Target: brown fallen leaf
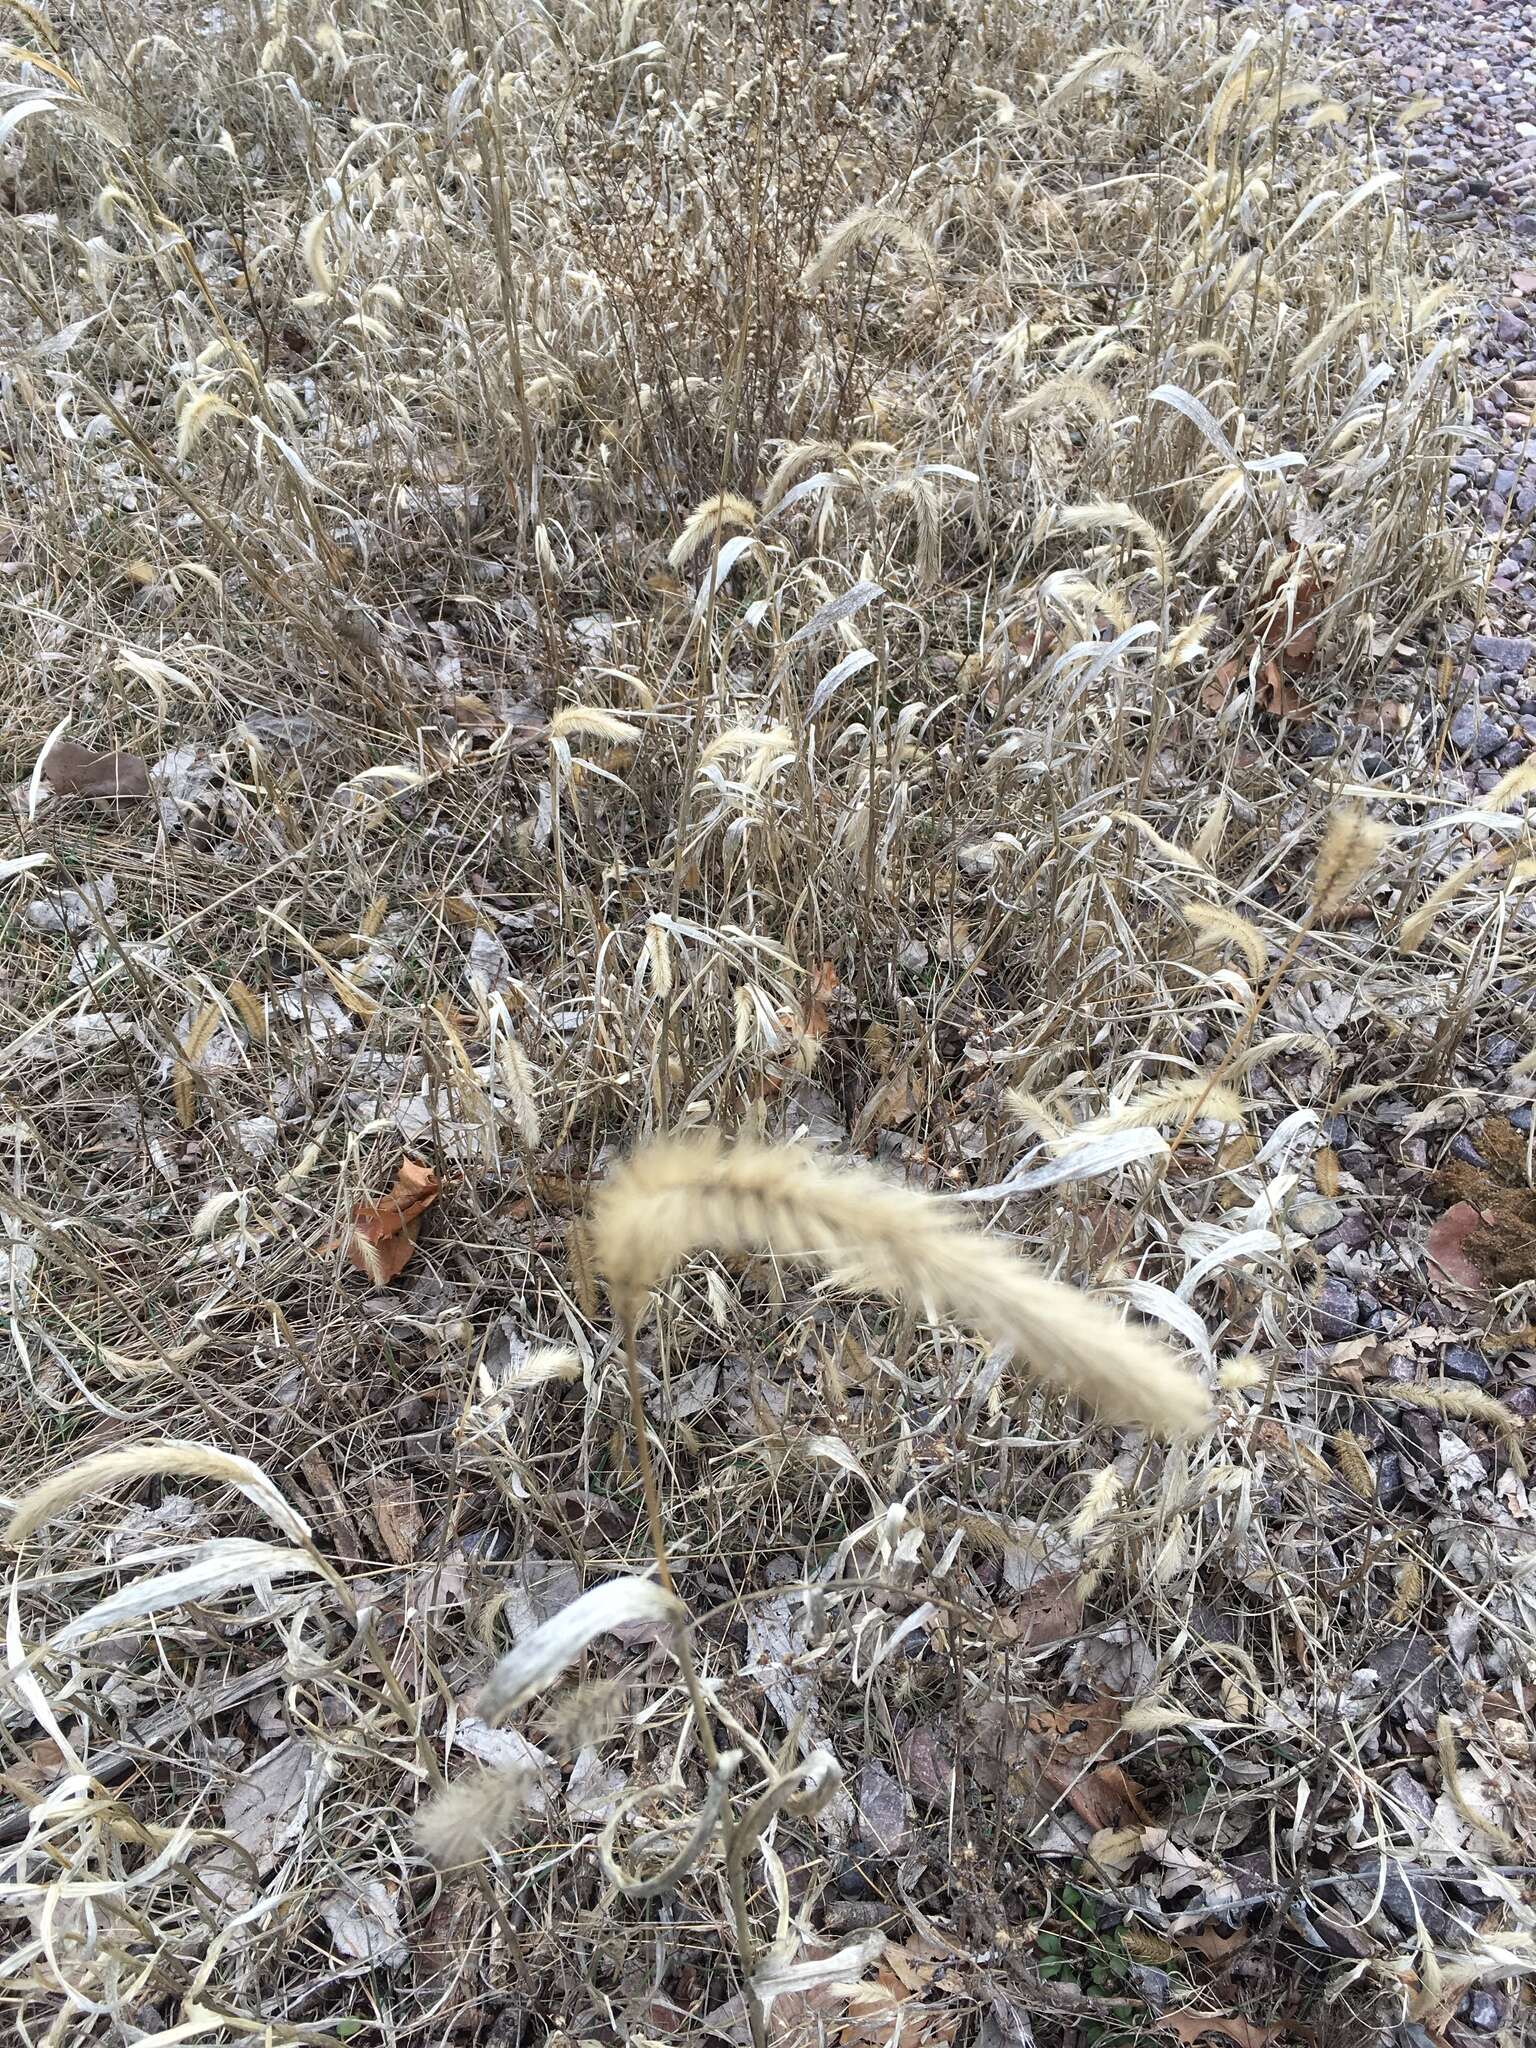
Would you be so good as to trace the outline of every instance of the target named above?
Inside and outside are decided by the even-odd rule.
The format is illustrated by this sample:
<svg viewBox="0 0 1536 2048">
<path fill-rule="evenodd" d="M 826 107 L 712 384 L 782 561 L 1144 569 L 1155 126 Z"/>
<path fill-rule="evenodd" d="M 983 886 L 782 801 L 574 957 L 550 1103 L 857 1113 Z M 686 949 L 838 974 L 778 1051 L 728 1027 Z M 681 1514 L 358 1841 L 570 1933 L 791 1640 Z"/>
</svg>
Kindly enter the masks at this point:
<svg viewBox="0 0 1536 2048">
<path fill-rule="evenodd" d="M 1444 1283 L 1480 1294 L 1485 1292 L 1486 1285 L 1483 1274 L 1467 1250 L 1467 1237 L 1485 1227 L 1485 1217 L 1473 1204 L 1464 1201 L 1456 1203 L 1440 1217 L 1430 1231 L 1426 1243 L 1427 1259 Z"/>
<path fill-rule="evenodd" d="M 428 1166 L 408 1158 L 403 1161 L 388 1195 L 378 1202 L 357 1204 L 346 1252 L 351 1264 L 379 1287 L 399 1275 L 414 1251 L 420 1217 L 440 1196 L 442 1184 L 438 1175 Z"/>
<path fill-rule="evenodd" d="M 1367 731 L 1382 734 L 1392 734 L 1405 731 L 1412 720 L 1412 706 L 1400 700 L 1380 700 L 1370 699 L 1360 702 L 1355 713 L 1355 722 Z"/>
<path fill-rule="evenodd" d="M 858 1810 L 863 1835 L 886 1856 L 895 1856 L 907 1840 L 909 1807 L 907 1793 L 898 1780 L 876 1759 L 863 1764 L 856 1781 Z"/>
<path fill-rule="evenodd" d="M 967 1999 L 954 1994 L 959 1988 L 946 1981 L 958 1959 L 955 1952 L 931 1937 L 917 1933 L 903 1943 L 889 1943 L 880 1961 L 875 1982 L 857 1985 L 847 1998 L 847 2019 L 836 2035 L 841 2048 L 906 2048 L 948 2048 L 967 2016 Z"/>
<path fill-rule="evenodd" d="M 833 962 L 824 958 L 810 972 L 808 989 L 804 1000 L 802 1030 L 807 1037 L 818 1040 L 825 1039 L 829 1021 L 829 1005 L 841 982 Z"/>
<path fill-rule="evenodd" d="M 1311 668 L 1315 660 L 1321 618 L 1326 608 L 1326 595 L 1317 577 L 1309 573 L 1298 579 L 1291 602 L 1276 605 L 1265 628 L 1262 642 L 1265 652 L 1278 659 L 1287 673 L 1303 673 Z"/>
<path fill-rule="evenodd" d="M 1248 1930 L 1240 1928 L 1229 1934 L 1223 1934 L 1212 1928 L 1178 1931 L 1170 1938 L 1184 1949 L 1194 1951 L 1213 1963 L 1222 1962 L 1248 1945 L 1252 1938 Z"/>
<path fill-rule="evenodd" d="M 1066 1640 L 1077 1633 L 1082 1624 L 1081 1574 L 1075 1570 L 1044 1574 L 1034 1579 L 1011 1610 L 999 1619 L 1008 1640 L 1016 1646 L 1031 1648 Z"/>
<path fill-rule="evenodd" d="M 1133 1823 L 1148 1824 L 1151 1818 L 1141 1798 L 1140 1789 L 1119 1764 L 1110 1763 L 1084 1773 L 1075 1773 L 1070 1765 L 1051 1764 L 1045 1773 L 1047 1781 L 1056 1785 L 1076 1814 L 1094 1831 L 1118 1831 Z"/>
<path fill-rule="evenodd" d="M 1278 658 L 1272 657 L 1261 666 L 1256 691 L 1256 700 L 1263 711 L 1278 719 L 1298 719 L 1308 716 L 1307 703 L 1288 679 Z"/>
<path fill-rule="evenodd" d="M 408 1474 L 398 1479 L 376 1479 L 372 1486 L 372 1511 L 382 1546 L 394 1564 L 407 1565 L 415 1560 L 424 1523 L 416 1498 L 414 1485 Z"/>
<path fill-rule="evenodd" d="M 58 740 L 46 751 L 41 771 L 56 795 L 115 800 L 148 796 L 151 792 L 147 766 L 141 755 L 123 752 L 102 753 L 68 740 Z"/>
<path fill-rule="evenodd" d="M 933 1722 L 916 1726 L 906 1738 L 901 1750 L 902 1776 L 910 1795 L 925 1806 L 940 1805 L 947 1806 L 953 1794 L 955 1767 L 947 1747 L 949 1732 Z"/>
<path fill-rule="evenodd" d="M 1221 2040 L 1233 2044 L 1233 2048 L 1267 2048 L 1267 2044 L 1288 2031 L 1306 2037 L 1305 2030 L 1280 2024 L 1262 2024 L 1237 2017 L 1183 2011 L 1159 2016 L 1155 2024 L 1170 2031 L 1182 2042 L 1193 2045 L 1209 2040 Z"/>
<path fill-rule="evenodd" d="M 1258 659 L 1254 698 L 1260 711 L 1276 719 L 1307 720 L 1312 710 L 1291 679 L 1309 672 L 1315 664 L 1320 629 L 1327 602 L 1326 591 L 1313 573 L 1300 574 L 1288 594 L 1272 602 L 1257 638 L 1257 647 L 1226 657 L 1202 689 L 1199 703 L 1208 711 L 1219 712 Z M 1295 550 L 1275 569 L 1276 580 L 1296 561 Z"/>
<path fill-rule="evenodd" d="M 922 1075 L 909 1066 L 899 1066 L 876 1087 L 861 1111 L 852 1135 L 852 1143 L 858 1150 L 868 1137 L 882 1130 L 900 1127 L 909 1121 L 926 1104 L 926 1086 Z"/>
<path fill-rule="evenodd" d="M 1199 698 L 1200 708 L 1214 715 L 1224 709 L 1234 684 L 1245 673 L 1246 665 L 1240 657 L 1232 656 L 1222 661 L 1203 686 Z"/>
<path fill-rule="evenodd" d="M 493 708 L 482 699 L 470 692 L 453 696 L 451 710 L 455 723 L 462 728 L 494 730 L 501 722 Z"/>
</svg>

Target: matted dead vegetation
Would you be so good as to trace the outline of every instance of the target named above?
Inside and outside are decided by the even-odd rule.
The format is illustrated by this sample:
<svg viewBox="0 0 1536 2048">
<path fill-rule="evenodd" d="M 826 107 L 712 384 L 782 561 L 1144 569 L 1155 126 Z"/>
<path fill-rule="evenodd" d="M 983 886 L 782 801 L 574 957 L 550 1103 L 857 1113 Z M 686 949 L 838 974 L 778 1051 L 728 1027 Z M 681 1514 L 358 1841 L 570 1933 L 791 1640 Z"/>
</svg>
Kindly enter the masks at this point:
<svg viewBox="0 0 1536 2048">
<path fill-rule="evenodd" d="M 934 8 L 418 4 L 42 11 L 12 1 L 0 122 L 9 793 L 3 1121 L 9 1502 L 0 2001 L 26 2041 L 1103 2044 L 1513 2038 L 1530 1968 L 1532 1589 L 1524 1450 L 1534 1275 L 1498 1219 L 1528 1216 L 1530 1060 L 1489 1075 L 1490 1033 L 1530 1044 L 1528 767 L 1480 788 L 1445 750 L 1487 555 L 1447 522 L 1447 473 L 1467 430 L 1457 298 L 1290 21 L 1174 0 Z M 1464 1130 L 1500 1129 L 1492 1180 Z"/>
</svg>

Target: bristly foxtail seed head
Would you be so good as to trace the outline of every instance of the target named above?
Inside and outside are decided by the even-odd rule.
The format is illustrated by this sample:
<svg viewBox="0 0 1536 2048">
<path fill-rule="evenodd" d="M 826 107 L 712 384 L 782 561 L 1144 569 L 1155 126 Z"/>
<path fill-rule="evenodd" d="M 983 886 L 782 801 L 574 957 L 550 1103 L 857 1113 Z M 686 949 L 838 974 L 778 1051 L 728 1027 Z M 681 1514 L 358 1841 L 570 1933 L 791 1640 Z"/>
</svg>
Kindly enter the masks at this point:
<svg viewBox="0 0 1536 2048">
<path fill-rule="evenodd" d="M 478 1769 L 442 1788 L 416 1812 L 412 1825 L 413 1836 L 422 1852 L 442 1870 L 466 1866 L 483 1858 L 529 1810 L 537 1782 L 533 1770 L 516 1764 Z"/>
<path fill-rule="evenodd" d="M 1390 828 L 1370 819 L 1361 805 L 1340 806 L 1330 814 L 1320 846 L 1313 875 L 1312 902 L 1317 916 L 1331 916 L 1341 910 L 1391 838 Z"/>
<path fill-rule="evenodd" d="M 662 1139 L 642 1149 L 609 1177 L 592 1206 L 593 1245 L 621 1317 L 635 1318 L 646 1294 L 694 1251 L 771 1252 L 778 1260 L 816 1263 L 841 1284 L 969 1325 L 994 1343 L 1010 1345 L 1037 1378 L 1083 1399 L 1107 1418 L 1173 1434 L 1207 1424 L 1209 1399 L 1196 1377 L 1160 1344 L 1128 1327 L 1102 1304 L 1036 1271 L 997 1239 L 980 1234 L 931 1195 L 897 1185 L 860 1164 L 829 1165 L 797 1148 L 742 1143 L 728 1149 L 713 1132 L 685 1139 Z"/>
</svg>

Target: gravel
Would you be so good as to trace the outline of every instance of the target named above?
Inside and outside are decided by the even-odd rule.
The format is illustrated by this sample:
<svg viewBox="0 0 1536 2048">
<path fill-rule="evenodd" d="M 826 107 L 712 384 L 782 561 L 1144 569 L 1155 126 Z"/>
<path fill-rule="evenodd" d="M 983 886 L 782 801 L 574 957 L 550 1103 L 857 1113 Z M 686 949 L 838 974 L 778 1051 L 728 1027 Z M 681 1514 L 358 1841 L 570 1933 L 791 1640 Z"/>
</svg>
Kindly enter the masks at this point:
<svg viewBox="0 0 1536 2048">
<path fill-rule="evenodd" d="M 1529 666 L 1536 643 L 1525 637 L 1504 637 L 1488 634 L 1473 635 L 1473 651 L 1485 661 L 1502 670 L 1521 673 Z"/>
<path fill-rule="evenodd" d="M 1488 1360 L 1480 1353 L 1466 1346 L 1452 1346 L 1447 1349 L 1442 1359 L 1445 1375 L 1482 1387 L 1487 1385 L 1493 1376 Z"/>
<path fill-rule="evenodd" d="M 1507 733 L 1498 722 L 1466 705 L 1453 716 L 1448 735 L 1451 747 L 1463 758 L 1481 761 L 1489 759 L 1501 752 L 1507 743 Z"/>
<path fill-rule="evenodd" d="M 1355 1291 L 1345 1282 L 1333 1276 L 1326 1276 L 1322 1282 L 1313 1301 L 1312 1319 L 1317 1335 L 1326 1342 L 1341 1341 L 1357 1335 L 1360 1325 L 1359 1301 Z"/>
<path fill-rule="evenodd" d="M 1343 1211 L 1336 1202 L 1318 1195 L 1305 1193 L 1294 1196 L 1289 1205 L 1288 1218 L 1293 1228 L 1308 1238 L 1317 1238 L 1339 1227 L 1343 1220 Z"/>
<path fill-rule="evenodd" d="M 1536 408 L 1536 100 L 1536 7 L 1531 0 L 1331 0 L 1314 18 L 1310 32 L 1320 45 L 1347 48 L 1375 89 L 1374 130 L 1383 158 L 1403 174 L 1403 206 L 1426 229 L 1427 248 L 1443 273 L 1477 277 L 1484 293 L 1473 332 L 1470 369 L 1481 391 L 1475 402 L 1479 440 L 1458 463 L 1459 501 L 1500 544 L 1488 585 L 1491 631 L 1473 640 L 1473 656 L 1499 671 L 1520 674 L 1531 662 L 1532 642 L 1520 629 L 1536 622 L 1536 570 L 1526 532 L 1536 515 L 1536 452 L 1528 438 Z M 1395 118 L 1405 103 L 1428 100 L 1433 104 L 1404 131 Z"/>
</svg>

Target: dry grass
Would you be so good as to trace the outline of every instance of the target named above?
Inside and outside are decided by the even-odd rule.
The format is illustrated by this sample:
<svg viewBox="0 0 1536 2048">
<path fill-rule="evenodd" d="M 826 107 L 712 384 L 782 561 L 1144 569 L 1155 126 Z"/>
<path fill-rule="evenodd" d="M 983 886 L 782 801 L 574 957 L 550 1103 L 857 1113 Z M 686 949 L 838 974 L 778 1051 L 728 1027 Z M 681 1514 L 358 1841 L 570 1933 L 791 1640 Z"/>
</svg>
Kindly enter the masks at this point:
<svg viewBox="0 0 1536 2048">
<path fill-rule="evenodd" d="M 1492 1030 L 1529 1040 L 1526 772 L 1476 802 L 1442 748 L 1487 545 L 1447 523 L 1447 472 L 1466 427 L 1457 301 L 1292 25 L 1183 0 L 1006 0 L 982 10 L 698 6 L 137 8 L 10 9 L 0 148 L 8 805 L 3 1112 L 13 1540 L 3 1730 L 2 2004 L 26 2041 L 541 2041 L 1123 2042 L 1190 2011 L 1342 2039 L 1406 2016 L 1438 2028 L 1471 1983 L 1514 1986 L 1532 1965 L 1528 1539 L 1517 1408 L 1441 1379 L 1445 1340 L 1529 1341 L 1532 1283 L 1431 1313 L 1416 1194 L 1490 1086 L 1477 1049 Z M 375 1288 L 344 1250 L 409 1153 L 442 1181 L 401 1276 Z M 1321 720 L 1400 700 L 1401 737 L 1319 760 L 1275 714 L 1303 698 Z M 525 1684 L 559 1614 L 655 1568 L 658 1586 Z M 597 1287 L 625 1198 L 624 1277 L 660 1291 L 627 1348 Z M 1315 1251 L 1295 1218 L 1315 1186 L 1369 1219 L 1373 1248 Z M 1330 1355 L 1315 1297 L 1330 1275 L 1382 1303 L 1379 1327 Z M 623 1159 L 713 1164 L 703 1221 Z M 1205 1403 L 1213 1429 L 1171 1441 L 1085 1419 L 1057 1388 L 1172 1433 Z M 1379 1113 L 1410 1192 L 1332 1126 Z M 1439 1903 L 1405 1928 L 1377 1880 L 1401 1864 Z M 725 1155 L 645 1143 L 711 1128 L 739 1140 Z"/>
</svg>

